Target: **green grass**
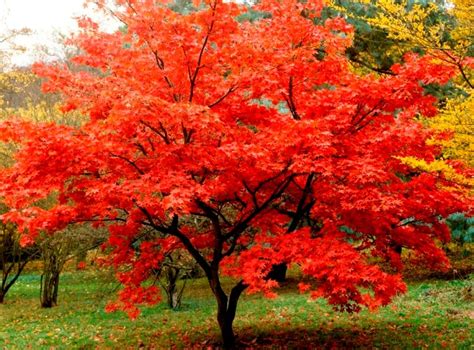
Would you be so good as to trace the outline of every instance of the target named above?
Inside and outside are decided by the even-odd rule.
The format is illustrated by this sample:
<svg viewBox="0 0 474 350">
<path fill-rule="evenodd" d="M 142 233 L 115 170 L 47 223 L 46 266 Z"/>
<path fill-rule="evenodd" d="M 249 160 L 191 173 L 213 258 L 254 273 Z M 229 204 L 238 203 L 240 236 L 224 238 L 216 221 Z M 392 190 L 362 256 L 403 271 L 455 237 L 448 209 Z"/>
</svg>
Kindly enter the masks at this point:
<svg viewBox="0 0 474 350">
<path fill-rule="evenodd" d="M 474 279 L 416 282 L 410 284 L 408 293 L 397 298 L 392 305 L 373 313 L 366 311 L 353 315 L 334 313 L 322 300 L 313 301 L 298 293 L 294 283 L 290 282 L 282 290 L 279 298 L 272 300 L 265 299 L 258 295 L 244 296 L 239 304 L 235 327 L 241 346 L 276 348 L 365 348 L 421 349 L 426 348 L 472 349 L 474 345 L 473 335 L 474 323 L 473 295 Z M 202 348 L 214 347 L 219 340 L 215 317 L 215 305 L 205 281 L 201 279 L 188 283 L 183 307 L 177 311 L 170 310 L 163 304 L 143 309 L 141 316 L 135 321 L 129 320 L 124 313 L 104 313 L 104 306 L 114 295 L 115 284 L 100 274 L 91 271 L 87 272 L 68 272 L 62 276 L 58 307 L 50 309 L 40 309 L 38 292 L 39 276 L 33 273 L 25 274 L 7 296 L 6 305 L 0 305 L 0 349 L 73 349 Z"/>
</svg>

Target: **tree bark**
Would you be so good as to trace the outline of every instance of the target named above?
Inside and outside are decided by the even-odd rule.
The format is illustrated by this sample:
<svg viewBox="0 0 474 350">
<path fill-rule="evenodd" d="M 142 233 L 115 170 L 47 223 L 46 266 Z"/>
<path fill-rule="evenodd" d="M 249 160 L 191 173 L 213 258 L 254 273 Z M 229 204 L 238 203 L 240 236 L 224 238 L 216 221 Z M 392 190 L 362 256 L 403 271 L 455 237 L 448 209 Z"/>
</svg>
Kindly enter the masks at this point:
<svg viewBox="0 0 474 350">
<path fill-rule="evenodd" d="M 57 305 L 58 298 L 59 280 L 59 272 L 56 272 L 53 279 L 53 288 L 52 301 L 54 305 Z"/>
<path fill-rule="evenodd" d="M 5 294 L 4 292 L 0 290 L 0 304 L 3 304 L 4 302 Z"/>
<path fill-rule="evenodd" d="M 43 275 L 41 283 L 42 283 L 41 294 L 41 307 L 46 308 L 50 308 L 57 305 L 58 296 L 59 280 L 59 272 L 51 272 L 49 271 Z"/>
<path fill-rule="evenodd" d="M 168 267 L 166 273 L 166 286 L 165 286 L 167 297 L 168 306 L 172 309 L 176 309 L 179 305 L 177 294 L 177 281 L 179 273 L 172 268 L 173 267 Z"/>
</svg>

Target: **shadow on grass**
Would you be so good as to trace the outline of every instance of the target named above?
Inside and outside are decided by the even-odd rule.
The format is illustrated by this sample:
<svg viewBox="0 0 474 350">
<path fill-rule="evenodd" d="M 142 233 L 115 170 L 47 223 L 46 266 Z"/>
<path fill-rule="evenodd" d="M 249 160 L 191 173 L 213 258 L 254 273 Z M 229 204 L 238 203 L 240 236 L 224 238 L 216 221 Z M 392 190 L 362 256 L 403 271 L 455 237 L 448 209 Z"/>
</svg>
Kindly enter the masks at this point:
<svg viewBox="0 0 474 350">
<path fill-rule="evenodd" d="M 380 324 L 368 329 L 356 328 L 331 328 L 321 327 L 320 329 L 294 328 L 271 331 L 271 332 L 257 334 L 254 329 L 237 329 L 238 338 L 235 349 L 372 349 L 376 348 L 388 349 L 406 349 L 421 348 L 425 346 L 433 344 L 429 337 L 424 338 L 412 337 L 413 328 L 409 327 L 400 327 L 384 328 L 391 325 L 384 324 Z M 206 340 L 203 337 L 201 342 L 198 338 L 196 343 L 187 345 L 186 348 L 194 348 L 221 349 L 220 340 L 215 338 Z"/>
<path fill-rule="evenodd" d="M 370 349 L 375 347 L 373 340 L 373 335 L 369 332 L 361 330 L 356 330 L 336 329 L 329 332 L 324 330 L 316 331 L 309 331 L 306 329 L 293 329 L 285 331 L 257 335 L 254 334 L 241 332 L 236 344 L 236 349 Z M 215 340 L 210 342 L 203 341 L 193 345 L 193 348 L 200 348 L 206 345 L 212 349 L 221 349 L 220 342 Z"/>
<path fill-rule="evenodd" d="M 360 330 L 352 330 L 340 328 L 334 329 L 327 329 L 309 330 L 305 328 L 294 328 L 255 336 L 250 330 L 242 332 L 241 337 L 239 339 L 237 348 L 242 349 L 332 349 L 362 349 L 373 348 L 374 338 L 374 331 Z"/>
</svg>

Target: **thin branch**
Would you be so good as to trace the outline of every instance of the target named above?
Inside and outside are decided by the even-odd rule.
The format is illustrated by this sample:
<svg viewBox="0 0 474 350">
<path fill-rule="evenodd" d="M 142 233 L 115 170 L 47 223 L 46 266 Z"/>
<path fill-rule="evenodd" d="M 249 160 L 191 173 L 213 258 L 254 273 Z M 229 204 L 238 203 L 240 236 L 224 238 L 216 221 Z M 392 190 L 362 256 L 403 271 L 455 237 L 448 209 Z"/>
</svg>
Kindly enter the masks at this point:
<svg viewBox="0 0 474 350">
<path fill-rule="evenodd" d="M 246 218 L 242 220 L 236 225 L 234 227 L 230 232 L 226 234 L 225 238 L 227 239 L 233 237 L 237 238 L 248 226 L 251 221 L 262 211 L 267 208 L 270 203 L 277 198 L 281 196 L 281 195 L 286 189 L 291 182 L 294 175 L 286 177 L 286 180 L 282 182 L 268 198 L 259 206 L 254 209 Z"/>
<path fill-rule="evenodd" d="M 359 106 L 354 117 L 353 115 L 351 127 L 349 130 L 350 133 L 354 133 L 361 130 L 362 129 L 366 126 L 370 124 L 371 120 L 363 124 L 360 124 L 375 111 L 379 108 L 381 108 L 385 102 L 384 99 L 381 99 L 371 108 L 365 113 L 356 121 L 355 118 L 360 112 Z"/>
<path fill-rule="evenodd" d="M 308 175 L 304 189 L 296 210 L 294 217 L 292 219 L 287 231 L 291 232 L 295 231 L 303 216 L 306 210 L 308 210 L 312 207 L 305 206 L 306 201 L 308 197 L 311 193 L 311 188 L 315 175 L 314 171 Z"/>
<path fill-rule="evenodd" d="M 174 215 L 171 223 L 168 227 L 156 224 L 150 212 L 145 208 L 139 205 L 135 199 L 134 202 L 137 207 L 144 215 L 147 218 L 148 222 L 141 222 L 141 223 L 154 228 L 157 231 L 177 237 L 205 272 L 207 277 L 211 277 L 211 268 L 209 264 L 196 247 L 192 243 L 188 237 L 179 230 L 178 220 L 178 216 Z"/>
<path fill-rule="evenodd" d="M 144 175 L 146 173 L 141 169 L 139 168 L 135 162 L 130 160 L 127 158 L 123 156 L 112 153 L 109 154 L 113 157 L 115 157 L 123 160 L 129 164 L 134 168 L 135 168 L 140 175 Z"/>
<path fill-rule="evenodd" d="M 168 134 L 162 123 L 160 121 L 160 129 L 157 128 L 153 126 L 149 123 L 143 120 L 140 120 L 140 123 L 144 125 L 154 132 L 155 133 L 162 138 L 165 143 L 165 144 L 169 145 L 171 142 L 169 138 Z"/>
<path fill-rule="evenodd" d="M 288 90 L 288 95 L 283 95 L 287 104 L 288 108 L 289 108 L 292 115 L 293 119 L 297 120 L 301 120 L 301 118 L 297 111 L 293 95 L 293 78 L 294 77 L 290 76 Z"/>
<path fill-rule="evenodd" d="M 182 130 L 183 136 L 184 144 L 189 144 L 191 141 L 192 136 L 194 132 L 194 130 L 192 129 L 188 130 L 184 125 L 184 123 L 181 123 Z"/>
<path fill-rule="evenodd" d="M 227 97 L 231 94 L 237 89 L 237 85 L 235 84 L 236 85 L 232 85 L 225 94 L 220 97 L 214 102 L 207 106 L 210 108 L 212 108 L 214 107 L 220 103 Z"/>
<path fill-rule="evenodd" d="M 201 64 L 205 49 L 206 49 L 209 39 L 211 33 L 212 33 L 215 22 L 215 17 L 217 2 L 215 2 L 212 8 L 212 19 L 203 42 L 197 61 L 195 70 L 190 80 L 190 89 L 188 102 L 192 102 L 194 95 L 194 90 L 196 85 L 196 81 L 200 70 L 202 68 Z"/>
<path fill-rule="evenodd" d="M 460 71 L 462 76 L 465 81 L 469 86 L 470 88 L 474 88 L 474 86 L 470 81 L 466 73 L 465 72 L 463 67 L 461 63 L 458 63 L 457 66 Z"/>
<path fill-rule="evenodd" d="M 143 155 L 147 156 L 148 154 L 144 146 L 140 143 L 139 142 L 135 142 L 135 144 L 140 151 L 141 151 Z"/>
<path fill-rule="evenodd" d="M 355 57 L 349 57 L 349 60 L 354 63 L 356 63 L 364 67 L 377 73 L 382 74 L 393 76 L 396 76 L 397 74 L 390 70 L 374 67 L 363 61 L 358 59 Z"/>
</svg>

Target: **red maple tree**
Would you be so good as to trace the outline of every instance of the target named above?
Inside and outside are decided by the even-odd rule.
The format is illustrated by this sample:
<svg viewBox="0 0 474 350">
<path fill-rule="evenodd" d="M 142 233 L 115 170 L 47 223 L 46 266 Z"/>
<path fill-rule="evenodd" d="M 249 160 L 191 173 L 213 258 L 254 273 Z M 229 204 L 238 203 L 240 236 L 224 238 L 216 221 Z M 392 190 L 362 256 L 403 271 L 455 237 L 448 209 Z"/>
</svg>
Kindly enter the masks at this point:
<svg viewBox="0 0 474 350">
<path fill-rule="evenodd" d="M 272 266 L 280 263 L 297 264 L 315 283 L 300 283 L 300 289 L 328 299 L 337 309 L 351 311 L 388 304 L 392 297 L 406 289 L 399 273 L 386 273 L 376 262 L 388 260 L 398 269 L 402 264 L 394 247 L 407 247 L 432 268 L 446 268 L 448 261 L 435 242 L 449 240 L 449 233 L 442 219 L 455 211 L 468 210 L 463 189 L 447 183 L 442 174 L 419 173 L 401 163 L 400 157 L 414 156 L 432 162 L 440 153 L 440 149 L 425 142 L 434 134 L 421 123 L 418 117 L 435 115 L 435 98 L 424 93 L 423 84 L 446 83 L 455 72 L 427 56 L 406 55 L 404 64 L 393 68 L 395 76 L 364 75 L 353 70 L 344 53 L 351 44 L 352 28 L 341 18 L 321 20 L 322 1 L 262 0 L 253 9 L 266 15 L 255 21 L 242 21 L 245 6 L 216 0 L 194 3 L 194 10 L 184 14 L 173 11 L 167 3 L 148 0 L 116 0 L 119 8 L 114 14 L 127 26 L 116 33 L 105 33 L 90 19 L 80 20 L 82 31 L 71 39 L 83 52 L 72 60 L 75 66 L 38 64 L 34 70 L 46 79 L 45 91 L 62 93 L 65 110 L 77 109 L 91 118 L 79 128 L 53 124 L 31 124 L 15 120 L 1 124 L 1 139 L 19 144 L 15 164 L 2 172 L 1 193 L 11 210 L 2 217 L 15 222 L 24 233 L 24 243 L 34 240 L 39 231 L 55 232 L 74 222 L 93 221 L 107 225 L 110 232 L 111 260 L 117 266 L 128 266 L 117 276 L 124 285 L 116 302 L 108 309 L 121 309 L 136 317 L 138 304 L 159 301 L 159 290 L 145 283 L 167 253 L 175 249 L 186 249 L 203 269 L 217 302 L 217 318 L 226 347 L 232 345 L 235 338 L 232 326 L 240 293 L 262 291 L 270 296 L 277 285 L 271 274 Z M 228 292 L 221 286 L 221 274 L 234 276 L 237 284 Z M 45 198 L 57 198 L 54 206 L 40 207 L 36 203 Z"/>
</svg>

